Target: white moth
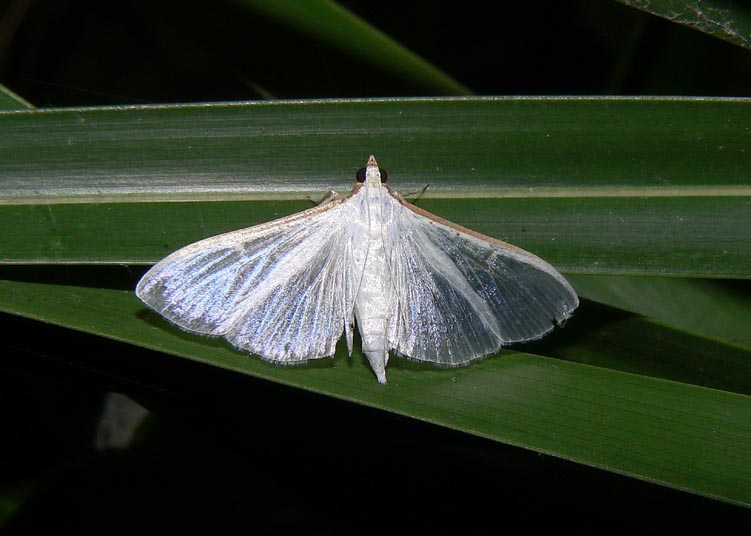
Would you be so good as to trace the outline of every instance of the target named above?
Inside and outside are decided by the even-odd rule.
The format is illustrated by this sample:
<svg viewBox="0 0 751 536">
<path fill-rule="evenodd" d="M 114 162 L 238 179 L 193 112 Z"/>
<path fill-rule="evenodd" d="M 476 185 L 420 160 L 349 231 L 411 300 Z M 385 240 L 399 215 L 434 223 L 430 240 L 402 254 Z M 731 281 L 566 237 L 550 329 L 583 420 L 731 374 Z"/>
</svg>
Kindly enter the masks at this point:
<svg viewBox="0 0 751 536">
<path fill-rule="evenodd" d="M 278 220 L 201 240 L 172 253 L 149 270 L 137 285 L 136 295 L 153 309 L 188 332 L 224 337 L 233 345 L 275 363 L 292 364 L 333 355 L 343 331 L 351 355 L 355 319 L 362 338 L 362 348 L 379 382 L 386 383 L 386 368 L 390 351 L 409 358 L 449 366 L 463 365 L 497 351 L 504 345 L 540 338 L 571 315 L 578 304 L 578 296 L 564 278 L 548 263 L 524 250 L 457 225 L 414 206 L 385 184 L 386 176 L 372 155 L 348 197 L 335 197 L 322 205 Z"/>
</svg>

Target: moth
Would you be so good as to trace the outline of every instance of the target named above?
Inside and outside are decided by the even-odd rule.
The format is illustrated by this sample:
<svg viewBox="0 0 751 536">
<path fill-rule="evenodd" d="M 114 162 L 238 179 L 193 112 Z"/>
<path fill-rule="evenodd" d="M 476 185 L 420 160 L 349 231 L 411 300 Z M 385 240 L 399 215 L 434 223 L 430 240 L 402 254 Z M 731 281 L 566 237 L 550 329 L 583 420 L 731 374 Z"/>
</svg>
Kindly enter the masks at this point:
<svg viewBox="0 0 751 536">
<path fill-rule="evenodd" d="M 204 239 L 179 249 L 152 267 L 137 284 L 136 294 L 145 304 L 187 332 L 224 337 L 232 345 L 276 364 L 294 364 L 333 355 L 343 332 L 351 356 L 355 324 L 361 333 L 362 349 L 379 383 L 386 383 L 386 367 L 391 353 L 444 366 L 460 366 L 499 351 L 502 346 L 540 338 L 568 318 L 579 304 L 577 294 L 559 272 L 544 260 L 522 249 L 449 222 L 410 203 L 386 184 L 387 175 L 371 155 L 348 197 L 335 196 L 314 208 L 263 224 Z"/>
</svg>

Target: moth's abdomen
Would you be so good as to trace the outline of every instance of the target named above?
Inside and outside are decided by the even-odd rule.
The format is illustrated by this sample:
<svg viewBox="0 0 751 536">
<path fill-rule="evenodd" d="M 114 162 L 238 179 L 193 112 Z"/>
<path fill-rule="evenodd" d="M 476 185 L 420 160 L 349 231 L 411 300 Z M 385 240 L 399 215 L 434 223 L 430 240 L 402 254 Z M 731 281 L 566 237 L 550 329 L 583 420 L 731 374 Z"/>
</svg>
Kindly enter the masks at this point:
<svg viewBox="0 0 751 536">
<path fill-rule="evenodd" d="M 392 301 L 392 284 L 383 237 L 382 197 L 374 187 L 363 192 L 365 202 L 362 206 L 360 224 L 365 232 L 361 234 L 365 239 L 355 245 L 356 270 L 361 279 L 355 301 L 355 314 L 362 339 L 362 348 L 380 383 L 386 383 L 385 370 L 388 359 L 388 339 L 387 335 Z"/>
</svg>

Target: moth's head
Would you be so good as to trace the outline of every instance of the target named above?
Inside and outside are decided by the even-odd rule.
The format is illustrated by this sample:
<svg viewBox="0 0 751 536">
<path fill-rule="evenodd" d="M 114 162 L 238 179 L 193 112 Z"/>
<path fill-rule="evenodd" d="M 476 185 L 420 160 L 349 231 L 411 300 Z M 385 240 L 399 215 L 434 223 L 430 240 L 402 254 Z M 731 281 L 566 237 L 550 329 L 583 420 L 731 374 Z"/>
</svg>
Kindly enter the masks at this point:
<svg viewBox="0 0 751 536">
<path fill-rule="evenodd" d="M 357 173 L 356 178 L 358 183 L 365 183 L 370 186 L 379 185 L 387 181 L 387 172 L 383 169 L 379 167 L 374 155 L 371 155 L 368 160 L 366 167 L 360 169 Z"/>
</svg>

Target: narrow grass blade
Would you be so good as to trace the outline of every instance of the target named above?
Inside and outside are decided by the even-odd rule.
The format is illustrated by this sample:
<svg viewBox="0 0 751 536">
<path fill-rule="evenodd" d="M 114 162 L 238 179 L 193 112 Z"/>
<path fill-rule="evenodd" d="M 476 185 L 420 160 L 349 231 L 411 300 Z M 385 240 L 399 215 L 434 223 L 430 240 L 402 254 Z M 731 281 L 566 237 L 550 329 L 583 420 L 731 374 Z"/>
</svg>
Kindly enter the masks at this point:
<svg viewBox="0 0 751 536">
<path fill-rule="evenodd" d="M 618 0 L 622 3 L 689 27 L 751 50 L 751 9 L 747 3 L 741 2 L 729 2 L 717 0 Z"/>
<path fill-rule="evenodd" d="M 748 327 L 751 316 L 751 289 L 747 282 L 680 278 L 647 277 L 591 276 L 574 275 L 569 278 L 580 296 L 651 318 L 658 322 L 697 334 L 721 340 L 730 344 L 751 348 L 751 332 Z"/>
<path fill-rule="evenodd" d="M 150 263 L 179 246 L 215 232 L 243 227 L 305 208 L 310 204 L 288 200 L 319 196 L 332 187 L 346 193 L 351 187 L 353 175 L 367 153 L 377 153 L 400 191 L 414 191 L 431 184 L 419 203 L 445 218 L 532 250 L 567 272 L 617 274 L 660 274 L 742 278 L 751 275 L 751 235 L 740 231 L 751 226 L 751 186 L 748 182 L 751 156 L 742 140 L 751 124 L 751 103 L 741 99 L 397 99 L 387 100 L 62 110 L 0 113 L 0 142 L 6 148 L 5 165 L 0 171 L 0 222 L 15 233 L 5 233 L 0 249 L 5 263 Z M 172 206 L 153 202 L 167 200 L 200 202 Z M 246 199 L 250 204 L 225 202 Z"/>
<path fill-rule="evenodd" d="M 34 108 L 33 105 L 21 97 L 5 86 L 0 85 L 0 110 L 22 110 Z"/>
<path fill-rule="evenodd" d="M 471 93 L 467 88 L 422 58 L 348 10 L 336 2 L 324 0 L 308 0 L 304 2 L 281 0 L 270 2 L 259 0 L 234 0 L 235 3 L 260 12 L 266 16 L 275 19 L 355 57 L 364 63 L 381 69 L 385 72 L 392 72 L 396 76 L 438 95 L 466 95 Z"/>
<path fill-rule="evenodd" d="M 489 438 L 739 504 L 751 504 L 751 397 L 510 351 L 467 368 L 445 369 L 412 366 L 398 361 L 390 370 L 390 383 L 384 387 L 376 383 L 359 355 L 349 361 L 341 352 L 334 361 L 315 366 L 278 368 L 234 351 L 217 341 L 183 334 L 146 311 L 132 292 L 90 287 L 14 281 L 0 282 L 0 309 L 151 348 L 409 416 Z"/>
</svg>

